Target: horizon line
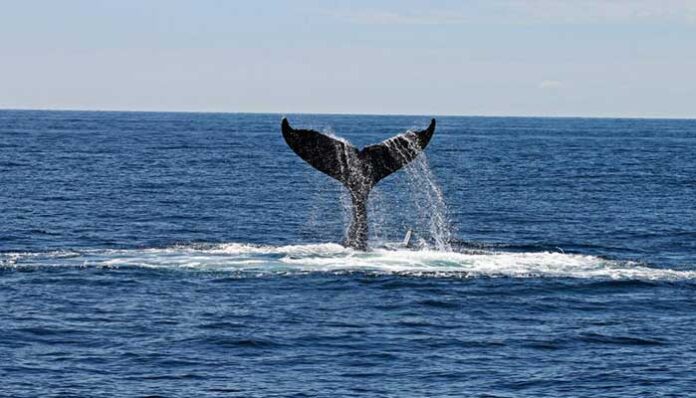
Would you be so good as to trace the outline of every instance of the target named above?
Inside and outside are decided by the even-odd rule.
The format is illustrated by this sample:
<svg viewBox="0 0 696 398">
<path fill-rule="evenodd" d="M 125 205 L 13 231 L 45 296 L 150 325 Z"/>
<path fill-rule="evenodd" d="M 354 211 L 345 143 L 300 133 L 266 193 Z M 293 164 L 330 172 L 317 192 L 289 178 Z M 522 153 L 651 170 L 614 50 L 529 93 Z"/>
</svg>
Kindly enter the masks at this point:
<svg viewBox="0 0 696 398">
<path fill-rule="evenodd" d="M 571 115 L 510 115 L 492 114 L 488 115 L 484 114 L 446 114 L 442 113 L 424 114 L 400 113 L 380 113 L 358 112 L 315 112 L 293 111 L 282 112 L 274 111 L 227 111 L 205 110 L 155 110 L 147 109 L 143 110 L 127 109 L 99 109 L 77 108 L 4 108 L 0 107 L 0 111 L 13 111 L 28 112 L 33 111 L 56 112 L 92 112 L 96 113 L 100 112 L 107 113 L 178 113 L 201 114 L 232 114 L 271 115 L 306 115 L 329 116 L 403 116 L 426 117 L 497 118 L 528 118 L 571 119 L 614 119 L 637 120 L 696 120 L 696 116 L 692 117 L 676 116 L 593 116 Z"/>
</svg>

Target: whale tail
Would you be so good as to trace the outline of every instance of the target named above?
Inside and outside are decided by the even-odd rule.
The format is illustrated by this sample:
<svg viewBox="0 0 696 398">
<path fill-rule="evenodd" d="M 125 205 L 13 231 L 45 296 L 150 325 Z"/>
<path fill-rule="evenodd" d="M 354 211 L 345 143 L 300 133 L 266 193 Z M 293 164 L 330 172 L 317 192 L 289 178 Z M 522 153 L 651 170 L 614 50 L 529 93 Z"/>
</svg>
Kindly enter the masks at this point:
<svg viewBox="0 0 696 398">
<path fill-rule="evenodd" d="M 433 118 L 428 128 L 420 131 L 409 131 L 393 137 L 375 145 L 371 145 L 359 150 L 346 141 L 335 137 L 331 137 L 313 130 L 293 129 L 284 117 L 281 123 L 282 134 L 286 142 L 295 153 L 313 167 L 339 181 L 350 191 L 352 202 L 353 217 L 344 245 L 364 251 L 367 247 L 367 201 L 371 188 L 384 178 L 400 169 L 418 156 L 426 147 L 434 134 L 436 122 Z"/>
</svg>

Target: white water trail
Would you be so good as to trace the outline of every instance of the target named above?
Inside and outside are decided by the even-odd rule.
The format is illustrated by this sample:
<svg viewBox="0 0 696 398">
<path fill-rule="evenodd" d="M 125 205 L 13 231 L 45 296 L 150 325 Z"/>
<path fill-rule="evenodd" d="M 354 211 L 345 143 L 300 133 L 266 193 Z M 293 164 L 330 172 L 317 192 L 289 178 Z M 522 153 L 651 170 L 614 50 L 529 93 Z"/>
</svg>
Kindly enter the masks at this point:
<svg viewBox="0 0 696 398">
<path fill-rule="evenodd" d="M 60 251 L 44 253 L 5 253 L 0 256 L 0 268 L 38 267 L 90 267 L 113 268 L 128 267 L 166 269 L 179 269 L 264 275 L 316 272 L 368 272 L 380 274 L 394 274 L 418 277 L 453 277 L 568 278 L 614 280 L 677 281 L 696 281 L 696 267 L 692 266 L 675 269 L 653 267 L 629 261 L 615 261 L 587 255 L 540 252 L 517 253 L 509 252 L 445 252 L 434 250 L 399 250 L 377 249 L 365 252 L 357 251 L 333 243 L 301 245 L 273 246 L 237 243 L 209 245 L 184 245 L 162 248 L 113 250 Z"/>
</svg>

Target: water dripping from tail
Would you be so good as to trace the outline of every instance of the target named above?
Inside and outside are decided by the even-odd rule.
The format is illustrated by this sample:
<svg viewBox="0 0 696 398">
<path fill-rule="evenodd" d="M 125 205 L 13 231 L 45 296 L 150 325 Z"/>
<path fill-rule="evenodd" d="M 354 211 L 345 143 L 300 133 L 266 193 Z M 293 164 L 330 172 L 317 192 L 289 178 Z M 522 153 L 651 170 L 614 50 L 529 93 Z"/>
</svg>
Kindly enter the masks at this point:
<svg viewBox="0 0 696 398">
<path fill-rule="evenodd" d="M 444 199 L 443 193 L 430 167 L 425 153 L 422 153 L 404 167 L 407 189 L 410 202 L 415 208 L 415 224 L 411 228 L 420 238 L 421 246 L 440 251 L 452 251 L 451 241 L 454 235 L 452 225 L 450 221 L 449 210 Z M 390 145 L 390 141 L 385 141 L 391 150 L 402 152 L 402 148 L 396 145 Z"/>
<path fill-rule="evenodd" d="M 409 131 L 377 144 L 368 146 L 359 150 L 345 140 L 327 135 L 311 130 L 297 130 L 292 128 L 284 118 L 281 123 L 282 134 L 290 148 L 300 157 L 318 170 L 341 182 L 350 193 L 352 217 L 344 244 L 349 247 L 359 250 L 367 250 L 368 226 L 367 208 L 370 192 L 379 181 L 402 168 L 418 157 L 428 144 L 434 133 L 436 123 L 433 118 L 427 129 L 420 131 Z M 427 201 L 425 206 L 419 206 L 419 212 L 437 210 L 437 206 L 428 205 L 432 202 L 433 195 L 426 195 Z M 447 239 L 441 232 L 436 232 L 437 247 L 444 248 Z M 433 225 L 439 226 L 443 224 L 441 215 L 435 215 L 436 220 Z M 437 187 L 432 182 L 424 186 Z M 438 189 L 439 196 L 441 201 L 441 193 Z M 431 177 L 427 181 L 434 181 Z"/>
</svg>

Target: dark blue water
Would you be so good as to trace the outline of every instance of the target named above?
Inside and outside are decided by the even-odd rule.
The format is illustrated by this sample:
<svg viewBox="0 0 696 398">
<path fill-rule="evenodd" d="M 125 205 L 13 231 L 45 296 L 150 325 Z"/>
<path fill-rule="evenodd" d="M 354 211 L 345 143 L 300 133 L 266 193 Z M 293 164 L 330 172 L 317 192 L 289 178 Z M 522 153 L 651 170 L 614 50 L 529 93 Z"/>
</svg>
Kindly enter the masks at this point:
<svg viewBox="0 0 696 398">
<path fill-rule="evenodd" d="M 304 164 L 284 143 L 279 132 L 280 115 L 0 111 L 0 396 L 343 396 L 620 397 L 653 396 L 673 397 L 696 396 L 696 172 L 696 120 L 649 120 L 441 117 L 425 160 L 386 179 L 371 199 L 371 252 L 361 253 L 339 247 L 347 217 L 340 185 Z M 426 127 L 428 116 L 347 116 L 287 115 L 295 126 L 337 133 L 359 146 L 378 142 L 407 129 Z M 395 248 L 408 228 L 413 229 L 420 250 Z M 448 250 L 435 243 L 446 234 Z"/>
</svg>

